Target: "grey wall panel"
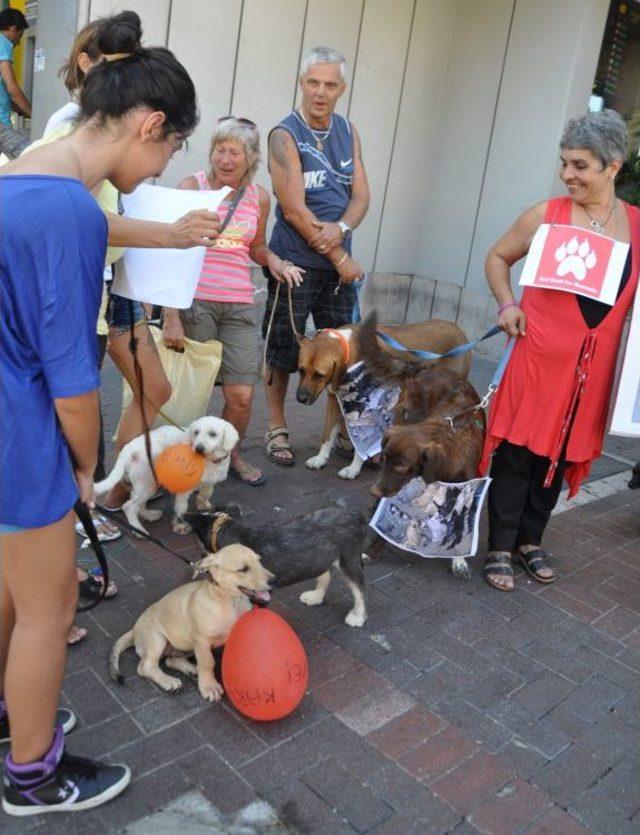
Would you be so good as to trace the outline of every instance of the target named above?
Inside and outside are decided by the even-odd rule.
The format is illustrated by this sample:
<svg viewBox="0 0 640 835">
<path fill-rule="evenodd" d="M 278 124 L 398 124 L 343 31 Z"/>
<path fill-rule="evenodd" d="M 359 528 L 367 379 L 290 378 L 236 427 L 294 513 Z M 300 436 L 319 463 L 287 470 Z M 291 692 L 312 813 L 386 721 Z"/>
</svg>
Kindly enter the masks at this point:
<svg viewBox="0 0 640 835">
<path fill-rule="evenodd" d="M 257 180 L 271 191 L 269 178 L 266 169 L 266 139 L 269 130 L 292 109 L 306 4 L 297 0 L 245 0 L 243 10 L 232 105 L 232 113 L 248 117 L 259 125 L 262 135 L 265 160 L 259 169 Z"/>
<path fill-rule="evenodd" d="M 91 0 L 89 12 L 91 19 L 98 17 L 111 15 L 124 10 L 129 10 L 137 12 L 141 18 L 143 30 L 143 43 L 147 45 L 159 45 L 166 46 L 168 25 L 169 20 L 170 0 L 125 0 L 125 2 L 114 2 L 114 0 Z"/>
<path fill-rule="evenodd" d="M 417 247 L 421 229 L 418 219 L 423 217 L 430 197 L 432 170 L 438 167 L 436 148 L 440 130 L 441 116 L 445 101 L 443 93 L 458 4 L 449 0 L 418 0 L 416 7 L 398 122 L 387 184 L 376 252 L 374 268 L 376 272 L 414 272 Z"/>
<path fill-rule="evenodd" d="M 524 209 L 554 194 L 562 194 L 566 191 L 555 175 L 558 168 L 558 141 L 567 116 L 586 111 L 597 58 L 597 20 L 601 21 L 600 38 L 606 21 L 605 4 L 588 0 L 567 0 L 560 4 L 552 0 L 517 0 L 498 107 L 467 280 L 467 287 L 484 287 L 483 261 L 490 246 L 511 224 Z M 590 38 L 582 38 L 582 29 L 586 24 L 591 32 Z M 567 37 L 567 32 L 575 32 L 572 38 Z M 570 101 L 572 114 L 566 111 Z"/>
<path fill-rule="evenodd" d="M 460 3 L 455 24 L 455 31 L 444 90 L 444 103 L 434 169 L 416 257 L 416 273 L 460 285 L 464 282 L 484 173 L 514 0 L 487 0 L 481 3 Z"/>
<path fill-rule="evenodd" d="M 200 113 L 200 122 L 188 144 L 188 150 L 177 154 L 168 167 L 161 181 L 164 185 L 175 185 L 182 177 L 198 168 L 207 168 L 210 138 L 218 118 L 231 113 L 231 101 L 236 63 L 236 53 L 242 5 L 242 0 L 172 0 L 168 46 L 184 64 L 193 79 L 196 88 Z M 194 38 L 194 32 L 203 33 L 200 37 Z"/>
<path fill-rule="evenodd" d="M 388 173 L 414 7 L 414 0 L 395 0 L 392 13 L 387 0 L 366 0 L 355 73 L 350 115 L 362 138 L 364 159 L 371 187 L 371 202 L 368 214 L 354 238 L 354 255 L 366 271 L 372 268 L 382 209 L 384 191 Z"/>
<path fill-rule="evenodd" d="M 336 49 L 344 55 L 347 61 L 347 89 L 339 101 L 336 110 L 343 115 L 347 114 L 350 98 L 358 43 L 363 12 L 364 0 L 308 0 L 301 54 L 316 46 L 326 46 Z M 296 79 L 296 106 L 300 103 L 300 94 Z"/>
</svg>

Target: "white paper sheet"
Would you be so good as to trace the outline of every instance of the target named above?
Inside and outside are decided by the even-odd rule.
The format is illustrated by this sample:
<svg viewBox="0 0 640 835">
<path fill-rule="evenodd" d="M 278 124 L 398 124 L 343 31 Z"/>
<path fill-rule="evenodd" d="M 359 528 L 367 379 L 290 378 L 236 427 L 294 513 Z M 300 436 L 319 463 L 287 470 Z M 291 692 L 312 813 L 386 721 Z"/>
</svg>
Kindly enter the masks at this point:
<svg viewBox="0 0 640 835">
<path fill-rule="evenodd" d="M 191 305 L 206 253 L 206 246 L 185 249 L 149 248 L 126 248 L 124 259 L 116 265 L 113 292 L 124 297 L 156 305 L 185 309 Z M 215 211 L 231 189 L 226 187 L 215 191 L 181 190 L 145 184 L 141 184 L 132 194 L 122 196 L 126 217 L 172 223 L 190 211 L 200 209 Z"/>
<path fill-rule="evenodd" d="M 472 557 L 476 555 L 478 546 L 479 521 L 482 507 L 491 479 L 487 477 L 460 483 L 434 482 L 428 485 L 420 478 L 413 479 L 395 496 L 381 499 L 369 525 L 381 536 L 395 546 L 425 558 L 443 558 Z"/>
<path fill-rule="evenodd" d="M 640 288 L 636 292 L 632 317 L 626 345 L 623 363 L 615 397 L 615 403 L 611 417 L 609 432 L 614 435 L 639 438 L 640 436 Z"/>
</svg>

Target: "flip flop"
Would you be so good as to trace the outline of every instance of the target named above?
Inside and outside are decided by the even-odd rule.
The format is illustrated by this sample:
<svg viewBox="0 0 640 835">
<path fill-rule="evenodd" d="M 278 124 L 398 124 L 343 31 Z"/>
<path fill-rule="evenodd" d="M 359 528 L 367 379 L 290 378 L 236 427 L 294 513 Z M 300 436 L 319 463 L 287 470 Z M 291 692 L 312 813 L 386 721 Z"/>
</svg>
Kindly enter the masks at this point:
<svg viewBox="0 0 640 835">
<path fill-rule="evenodd" d="M 240 473 L 237 468 L 230 465 L 229 470 L 229 474 L 241 482 L 249 486 L 256 487 L 261 485 L 266 482 L 266 477 L 264 473 L 260 473 L 259 477 L 255 479 L 244 478 Z"/>
<path fill-rule="evenodd" d="M 117 528 L 110 532 L 105 529 L 105 525 L 109 524 L 109 520 L 100 513 L 92 517 L 94 522 L 99 541 L 106 542 L 117 540 L 122 536 L 122 532 Z M 86 538 L 87 534 L 81 521 L 78 521 L 75 526 L 75 530 L 77 534 Z M 81 547 L 87 547 L 85 542 Z M 88 537 L 85 541 L 89 542 Z"/>
<path fill-rule="evenodd" d="M 513 569 L 511 563 L 511 557 L 506 554 L 498 553 L 487 557 L 483 569 L 483 575 L 487 584 L 499 591 L 506 592 L 512 592 L 514 588 L 513 584 L 509 587 L 496 582 L 492 579 L 490 575 L 509 578 L 513 579 Z"/>
<path fill-rule="evenodd" d="M 554 571 L 547 561 L 547 553 L 541 548 L 537 548 L 525 554 L 518 549 L 514 553 L 514 557 L 516 557 L 526 572 L 536 581 L 543 584 L 549 584 L 555 582 L 555 573 L 547 577 L 541 576 L 537 573 L 542 569 L 548 569 Z"/>
</svg>

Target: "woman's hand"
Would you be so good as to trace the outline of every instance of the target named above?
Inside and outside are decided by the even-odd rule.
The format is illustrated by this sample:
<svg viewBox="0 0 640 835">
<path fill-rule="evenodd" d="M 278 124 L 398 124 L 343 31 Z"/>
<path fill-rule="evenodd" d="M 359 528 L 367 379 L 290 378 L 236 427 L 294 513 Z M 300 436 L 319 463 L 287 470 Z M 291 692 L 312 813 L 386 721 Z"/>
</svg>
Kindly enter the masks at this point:
<svg viewBox="0 0 640 835">
<path fill-rule="evenodd" d="M 198 246 L 211 246 L 219 236 L 220 224 L 220 219 L 217 213 L 206 210 L 192 210 L 169 226 L 167 247 L 180 249 Z"/>
<path fill-rule="evenodd" d="M 165 309 L 164 314 L 162 333 L 163 344 L 168 348 L 179 352 L 184 352 L 184 339 L 185 335 L 183 326 L 178 311 L 174 309 Z"/>
<path fill-rule="evenodd" d="M 269 258 L 268 268 L 272 275 L 281 283 L 286 283 L 288 287 L 293 288 L 299 286 L 303 281 L 303 276 L 304 270 L 296 266 L 292 262 L 288 262 L 274 255 Z"/>
<path fill-rule="evenodd" d="M 512 337 L 525 336 L 526 316 L 523 310 L 516 304 L 508 307 L 499 314 L 498 323 L 502 330 Z"/>
<path fill-rule="evenodd" d="M 361 267 L 355 260 L 348 256 L 344 261 L 335 267 L 339 275 L 342 284 L 349 284 L 362 278 L 364 273 Z"/>
<path fill-rule="evenodd" d="M 80 501 L 86 504 L 91 509 L 95 509 L 95 498 L 93 478 L 93 471 L 86 473 L 83 470 L 75 469 L 75 477 L 78 488 Z"/>
</svg>

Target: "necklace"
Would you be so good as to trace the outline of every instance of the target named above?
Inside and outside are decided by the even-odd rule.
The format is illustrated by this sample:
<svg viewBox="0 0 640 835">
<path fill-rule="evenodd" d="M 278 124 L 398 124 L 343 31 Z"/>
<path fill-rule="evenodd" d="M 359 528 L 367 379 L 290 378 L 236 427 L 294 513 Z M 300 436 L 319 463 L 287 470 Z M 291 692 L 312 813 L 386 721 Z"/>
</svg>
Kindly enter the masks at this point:
<svg viewBox="0 0 640 835">
<path fill-rule="evenodd" d="M 601 224 L 583 205 L 583 208 L 590 221 L 590 226 L 597 234 L 605 234 L 605 227 L 611 219 L 613 213 L 617 207 L 617 198 L 614 197 L 614 199 L 606 219 Z"/>
<path fill-rule="evenodd" d="M 323 149 L 323 142 L 326 141 L 333 127 L 333 116 L 330 117 L 330 123 L 328 129 L 320 131 L 311 128 L 305 117 L 301 108 L 299 108 L 298 112 L 308 130 L 312 135 L 316 142 L 316 146 L 317 150 L 322 151 Z"/>
</svg>

